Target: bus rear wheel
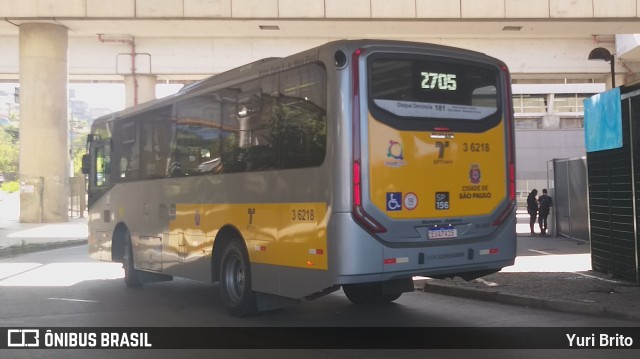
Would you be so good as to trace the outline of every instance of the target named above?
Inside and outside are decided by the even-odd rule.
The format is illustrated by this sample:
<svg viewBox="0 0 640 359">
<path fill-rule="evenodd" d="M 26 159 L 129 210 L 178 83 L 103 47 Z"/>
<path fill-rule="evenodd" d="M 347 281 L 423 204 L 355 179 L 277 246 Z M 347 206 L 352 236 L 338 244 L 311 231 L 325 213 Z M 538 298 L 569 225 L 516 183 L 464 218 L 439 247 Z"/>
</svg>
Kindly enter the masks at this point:
<svg viewBox="0 0 640 359">
<path fill-rule="evenodd" d="M 252 291 L 251 270 L 248 255 L 245 249 L 237 239 L 227 244 L 222 255 L 220 271 L 220 283 L 224 300 L 231 315 L 241 317 L 252 315 L 257 313 L 257 305 L 256 294 Z"/>
<path fill-rule="evenodd" d="M 358 305 L 373 304 L 379 304 L 392 302 L 399 298 L 402 294 L 402 292 L 387 293 L 383 293 L 382 287 L 380 283 L 369 283 L 367 284 L 355 284 L 343 285 L 343 290 L 348 299 L 354 304 Z"/>
<path fill-rule="evenodd" d="M 129 232 L 126 231 L 123 238 L 124 244 L 123 262 L 123 266 L 125 274 L 124 278 L 126 286 L 130 288 L 142 287 L 142 283 L 140 279 L 140 272 L 135 269 L 133 251 L 132 240 Z"/>
</svg>

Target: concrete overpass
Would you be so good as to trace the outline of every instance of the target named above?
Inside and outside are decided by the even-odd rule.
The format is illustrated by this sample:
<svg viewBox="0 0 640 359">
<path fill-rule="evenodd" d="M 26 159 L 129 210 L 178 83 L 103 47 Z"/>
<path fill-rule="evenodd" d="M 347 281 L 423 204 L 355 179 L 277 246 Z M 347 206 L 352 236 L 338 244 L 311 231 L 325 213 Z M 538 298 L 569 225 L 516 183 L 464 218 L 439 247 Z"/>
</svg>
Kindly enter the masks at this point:
<svg viewBox="0 0 640 359">
<path fill-rule="evenodd" d="M 21 179 L 26 185 L 22 198 L 21 218 L 25 222 L 66 220 L 67 166 L 66 84 L 70 81 L 125 81 L 128 105 L 152 99 L 157 81 L 184 82 L 202 78 L 263 57 L 287 55 L 334 39 L 345 38 L 378 38 L 411 40 L 457 46 L 480 51 L 499 58 L 509 65 L 516 83 L 610 82 L 610 68 L 606 62 L 587 60 L 587 56 L 594 47 L 604 47 L 616 54 L 615 72 L 617 85 L 636 80 L 636 70 L 640 68 L 640 41 L 635 34 L 640 33 L 640 0 L 184 0 L 0 0 L 0 81 L 21 81 Z"/>
<path fill-rule="evenodd" d="M 123 76 L 131 74 L 131 53 L 135 50 L 136 74 L 155 75 L 161 81 L 181 81 L 199 79 L 263 57 L 287 55 L 334 39 L 345 38 L 377 38 L 410 40 L 438 43 L 478 50 L 503 59 L 510 67 L 516 79 L 581 79 L 601 81 L 610 73 L 606 64 L 586 60 L 593 47 L 605 47 L 618 55 L 617 74 L 628 75 L 640 56 L 635 37 L 622 35 L 640 33 L 640 0 L 282 0 L 1 0 L 0 6 L 0 45 L 4 52 L 0 60 L 0 78 L 16 80 L 19 73 L 19 35 L 22 24 L 46 23 L 65 28 L 67 37 L 69 80 L 123 81 Z"/>
</svg>

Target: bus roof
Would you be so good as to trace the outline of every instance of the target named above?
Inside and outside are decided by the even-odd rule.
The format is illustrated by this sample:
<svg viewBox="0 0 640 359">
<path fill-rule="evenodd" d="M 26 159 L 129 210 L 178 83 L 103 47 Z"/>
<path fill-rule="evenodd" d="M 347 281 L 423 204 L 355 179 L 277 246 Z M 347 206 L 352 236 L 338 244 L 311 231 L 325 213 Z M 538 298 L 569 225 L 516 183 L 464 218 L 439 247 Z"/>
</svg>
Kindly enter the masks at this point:
<svg viewBox="0 0 640 359">
<path fill-rule="evenodd" d="M 159 99 L 153 100 L 116 112 L 96 118 L 93 123 L 104 123 L 120 118 L 125 118 L 138 113 L 173 104 L 179 99 L 185 96 L 211 87 L 246 81 L 265 73 L 290 68 L 309 61 L 300 61 L 300 59 L 318 58 L 319 52 L 324 49 L 330 50 L 334 49 L 353 50 L 360 47 L 377 46 L 385 47 L 422 48 L 428 47 L 436 53 L 449 54 L 455 53 L 500 63 L 501 61 L 479 52 L 443 45 L 408 41 L 390 40 L 361 39 L 359 40 L 336 40 L 283 58 L 277 57 L 264 58 L 206 78 L 185 86 L 177 93 Z"/>
</svg>

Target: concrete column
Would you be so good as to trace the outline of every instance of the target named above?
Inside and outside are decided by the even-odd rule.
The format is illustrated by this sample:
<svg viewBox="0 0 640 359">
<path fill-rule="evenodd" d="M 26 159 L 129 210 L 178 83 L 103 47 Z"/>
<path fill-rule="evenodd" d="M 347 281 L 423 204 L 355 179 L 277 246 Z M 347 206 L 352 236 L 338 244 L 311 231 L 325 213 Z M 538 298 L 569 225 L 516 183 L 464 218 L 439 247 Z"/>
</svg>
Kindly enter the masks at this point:
<svg viewBox="0 0 640 359">
<path fill-rule="evenodd" d="M 125 75 L 124 77 L 126 102 L 125 103 L 125 107 L 132 107 L 132 106 L 156 99 L 156 90 L 157 78 L 155 75 L 141 74 L 134 75 Z"/>
<path fill-rule="evenodd" d="M 616 87 L 619 87 L 625 85 L 626 78 L 625 74 L 617 74 L 616 72 L 615 81 Z M 612 89 L 612 80 L 611 82 L 612 77 L 610 73 L 605 76 L 606 88 L 608 90 Z"/>
<path fill-rule="evenodd" d="M 20 82 L 20 155 L 19 166 L 21 189 L 20 221 L 30 223 L 53 222 L 68 222 L 69 190 L 69 168 L 67 104 L 68 63 L 67 59 L 68 39 L 67 29 L 61 25 L 41 23 L 26 23 L 19 26 Z"/>
<path fill-rule="evenodd" d="M 552 94 L 547 95 L 547 113 L 542 118 L 542 129 L 556 129 L 560 128 L 560 117 L 556 115 L 551 115 L 555 112 L 554 108 L 555 100 L 555 94 L 551 93 Z"/>
<path fill-rule="evenodd" d="M 546 115 L 542 117 L 542 128 L 545 129 L 559 129 L 560 127 L 560 116 L 554 115 Z"/>
</svg>

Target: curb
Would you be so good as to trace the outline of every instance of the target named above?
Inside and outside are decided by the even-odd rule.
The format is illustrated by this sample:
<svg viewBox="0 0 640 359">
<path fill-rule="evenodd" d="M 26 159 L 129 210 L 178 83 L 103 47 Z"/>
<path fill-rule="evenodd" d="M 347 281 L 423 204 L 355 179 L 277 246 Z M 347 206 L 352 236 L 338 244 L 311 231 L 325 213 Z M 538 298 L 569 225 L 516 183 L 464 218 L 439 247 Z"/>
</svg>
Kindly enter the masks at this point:
<svg viewBox="0 0 640 359">
<path fill-rule="evenodd" d="M 508 293 L 501 293 L 500 291 L 490 289 L 486 290 L 474 288 L 463 288 L 452 285 L 430 283 L 426 282 L 417 282 L 415 288 L 416 290 L 430 293 L 496 302 L 512 305 L 577 314 L 581 314 L 597 316 L 604 316 L 612 318 L 628 320 L 640 321 L 640 315 L 633 313 L 624 312 L 619 308 L 610 307 L 603 305 L 562 300 L 553 300 L 530 296 Z"/>
<path fill-rule="evenodd" d="M 54 249 L 75 246 L 84 245 L 88 243 L 87 239 L 77 239 L 75 240 L 71 240 L 47 243 L 27 244 L 23 243 L 22 245 L 15 245 L 5 248 L 0 248 L 0 258 L 4 258 L 13 257 L 22 254 L 30 253 Z"/>
</svg>

